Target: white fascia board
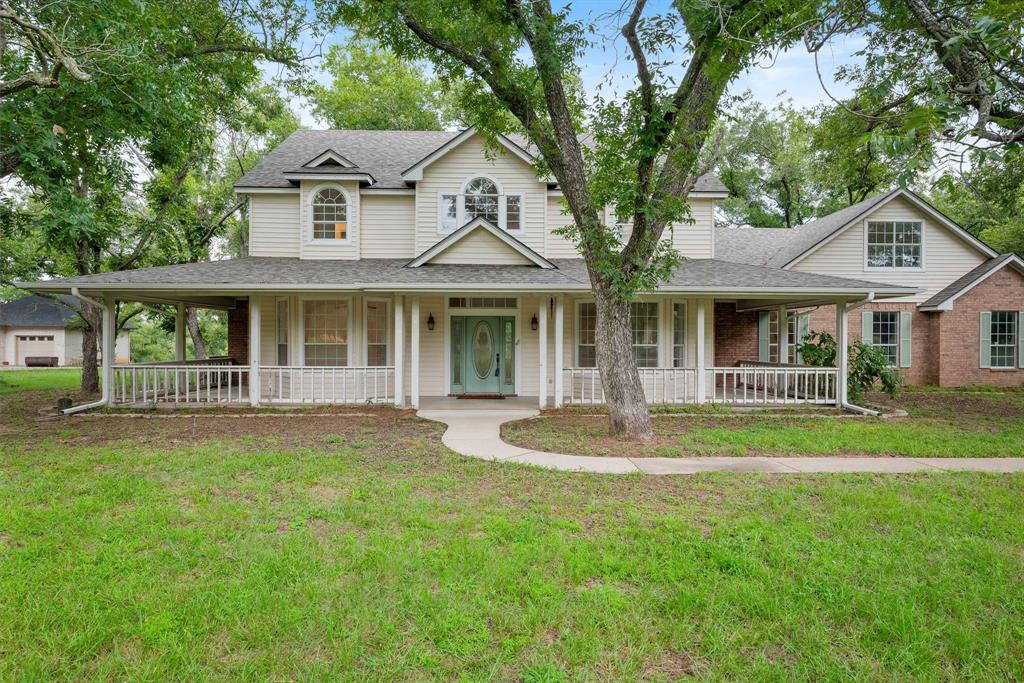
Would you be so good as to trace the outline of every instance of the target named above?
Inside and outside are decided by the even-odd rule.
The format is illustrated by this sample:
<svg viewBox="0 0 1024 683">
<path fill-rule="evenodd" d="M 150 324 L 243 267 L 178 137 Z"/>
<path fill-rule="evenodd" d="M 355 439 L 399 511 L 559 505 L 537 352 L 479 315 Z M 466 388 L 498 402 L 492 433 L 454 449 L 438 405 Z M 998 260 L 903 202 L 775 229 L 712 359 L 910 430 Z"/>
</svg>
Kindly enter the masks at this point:
<svg viewBox="0 0 1024 683">
<path fill-rule="evenodd" d="M 351 168 L 357 165 L 333 149 L 329 149 L 302 165 L 305 167 L 314 167 L 318 166 L 329 159 L 334 161 L 341 166 Z"/>
<path fill-rule="evenodd" d="M 336 174 L 312 173 L 283 173 L 285 178 L 291 180 L 311 180 L 334 181 L 364 181 L 373 183 L 374 179 L 371 175 L 363 173 L 359 174 L 346 174 L 340 173 Z"/>
</svg>

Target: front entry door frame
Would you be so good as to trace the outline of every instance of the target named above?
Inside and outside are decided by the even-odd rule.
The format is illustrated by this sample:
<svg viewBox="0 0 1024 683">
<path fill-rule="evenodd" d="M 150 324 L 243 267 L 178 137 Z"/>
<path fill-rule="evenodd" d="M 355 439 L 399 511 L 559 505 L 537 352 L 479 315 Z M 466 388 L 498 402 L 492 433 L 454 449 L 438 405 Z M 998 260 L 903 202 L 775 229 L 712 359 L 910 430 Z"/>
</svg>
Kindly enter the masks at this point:
<svg viewBox="0 0 1024 683">
<path fill-rule="evenodd" d="M 451 309 L 446 316 L 445 339 L 445 363 L 446 383 L 449 395 L 470 395 L 477 393 L 484 395 L 517 395 L 520 379 L 520 318 L 515 310 L 489 309 Z M 492 360 L 491 373 L 497 363 L 498 376 L 493 388 L 483 391 L 473 391 L 472 383 L 467 381 L 469 373 L 474 373 L 471 354 L 472 332 L 480 320 L 489 321 L 495 334 L 493 357 L 496 350 L 502 357 L 500 364 Z M 456 319 L 461 319 L 462 337 L 461 351 L 462 357 L 462 384 L 457 386 L 453 383 L 456 346 L 454 332 L 460 325 Z M 508 349 L 512 351 L 513 369 L 511 383 L 505 382 L 504 362 Z M 511 337 L 506 345 L 506 336 L 511 330 Z"/>
</svg>

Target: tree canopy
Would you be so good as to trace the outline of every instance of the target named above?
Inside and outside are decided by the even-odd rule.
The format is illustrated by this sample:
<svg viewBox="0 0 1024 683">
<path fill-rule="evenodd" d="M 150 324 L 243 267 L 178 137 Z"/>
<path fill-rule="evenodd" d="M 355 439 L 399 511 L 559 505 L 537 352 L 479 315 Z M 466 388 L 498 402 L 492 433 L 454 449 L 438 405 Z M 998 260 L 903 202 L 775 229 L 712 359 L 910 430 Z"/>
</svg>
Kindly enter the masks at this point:
<svg viewBox="0 0 1024 683">
<path fill-rule="evenodd" d="M 440 81 L 432 76 L 422 64 L 404 59 L 374 41 L 353 37 L 344 43 L 331 46 L 326 55 L 323 67 L 332 81 L 327 86 L 316 84 L 309 88 L 309 97 L 315 114 L 334 128 L 345 129 L 392 130 L 442 130 L 452 122 L 452 103 Z"/>
</svg>

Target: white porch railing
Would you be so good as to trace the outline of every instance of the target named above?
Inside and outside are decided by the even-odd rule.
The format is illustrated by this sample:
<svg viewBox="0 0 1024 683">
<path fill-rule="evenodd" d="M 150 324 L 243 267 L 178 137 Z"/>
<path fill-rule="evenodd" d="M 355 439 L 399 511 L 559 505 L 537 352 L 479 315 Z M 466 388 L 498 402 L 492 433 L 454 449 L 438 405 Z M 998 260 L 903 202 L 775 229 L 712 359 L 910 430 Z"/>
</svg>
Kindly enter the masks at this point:
<svg viewBox="0 0 1024 683">
<path fill-rule="evenodd" d="M 737 367 L 706 367 L 706 401 L 712 403 L 746 405 L 772 405 L 805 404 L 836 405 L 836 368 L 741 362 Z M 696 390 L 697 369 L 693 368 L 640 368 L 639 373 L 647 402 L 651 404 L 691 404 L 699 402 Z M 568 405 L 577 404 L 603 404 L 605 400 L 599 372 L 596 368 L 565 368 L 564 373 L 564 402 Z"/>
<path fill-rule="evenodd" d="M 837 393 L 836 368 L 785 364 L 776 364 L 754 361 L 742 361 L 735 367 L 723 367 L 709 368 L 710 375 L 708 402 L 748 405 L 771 405 L 804 404 L 835 405 Z"/>
<path fill-rule="evenodd" d="M 647 402 L 653 404 L 683 404 L 696 402 L 696 368 L 640 368 L 639 373 Z M 564 373 L 564 403 L 569 404 L 602 404 L 605 400 L 599 372 L 597 368 L 565 368 Z"/>
<path fill-rule="evenodd" d="M 249 367 L 230 365 L 232 359 L 211 359 L 211 364 L 204 361 L 191 361 L 121 365 L 113 365 L 113 386 L 112 399 L 115 404 L 161 403 L 231 403 L 248 401 Z"/>
<path fill-rule="evenodd" d="M 287 404 L 355 404 L 392 402 L 395 394 L 395 381 L 394 366 L 353 367 L 266 366 L 260 367 L 260 402 Z"/>
</svg>

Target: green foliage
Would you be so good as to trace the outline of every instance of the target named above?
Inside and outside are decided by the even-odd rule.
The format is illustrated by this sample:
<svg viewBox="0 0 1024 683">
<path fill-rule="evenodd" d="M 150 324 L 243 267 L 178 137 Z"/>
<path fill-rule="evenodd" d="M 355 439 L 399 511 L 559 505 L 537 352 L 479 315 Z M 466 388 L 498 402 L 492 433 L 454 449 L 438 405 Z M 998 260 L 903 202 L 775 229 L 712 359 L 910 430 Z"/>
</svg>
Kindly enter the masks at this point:
<svg viewBox="0 0 1024 683">
<path fill-rule="evenodd" d="M 968 166 L 958 173 L 947 172 L 932 185 L 931 199 L 938 208 L 962 225 L 970 232 L 1000 252 L 1014 252 L 1024 257 L 1024 148 L 1016 147 L 982 153 L 978 151 L 972 155 Z"/>
<path fill-rule="evenodd" d="M 174 312 L 169 310 L 152 310 L 134 319 L 138 326 L 131 334 L 132 362 L 151 362 L 174 360 Z M 201 309 L 197 312 L 201 332 L 205 341 L 208 356 L 221 356 L 227 354 L 227 327 L 226 314 L 220 311 Z M 186 358 L 195 359 L 194 347 L 190 336 L 186 333 Z"/>
<path fill-rule="evenodd" d="M 890 366 L 882 349 L 858 340 L 848 345 L 848 398 L 851 403 L 858 403 L 863 400 L 866 392 L 879 385 L 884 392 L 890 396 L 896 396 L 905 380 L 897 368 Z M 835 367 L 836 362 L 837 344 L 835 339 L 830 333 L 811 331 L 799 345 L 799 352 L 807 364 L 822 367 Z"/>
<path fill-rule="evenodd" d="M 452 101 L 439 80 L 431 76 L 421 64 L 404 59 L 373 41 L 354 37 L 343 44 L 331 46 L 327 53 L 324 68 L 331 78 L 330 86 L 313 85 L 308 93 L 315 114 L 334 128 L 345 129 L 395 130 L 441 130 L 460 118 L 454 110 Z"/>
</svg>

